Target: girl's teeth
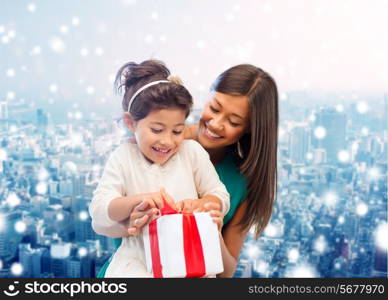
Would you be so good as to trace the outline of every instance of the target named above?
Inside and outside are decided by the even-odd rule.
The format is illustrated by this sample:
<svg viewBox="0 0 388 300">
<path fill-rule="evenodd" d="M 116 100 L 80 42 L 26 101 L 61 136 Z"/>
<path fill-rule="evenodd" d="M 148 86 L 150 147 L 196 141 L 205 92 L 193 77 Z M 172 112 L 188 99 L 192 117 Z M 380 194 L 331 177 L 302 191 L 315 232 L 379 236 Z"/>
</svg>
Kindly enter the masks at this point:
<svg viewBox="0 0 388 300">
<path fill-rule="evenodd" d="M 154 147 L 154 149 L 160 152 L 166 153 L 170 150 L 164 150 Z"/>
</svg>

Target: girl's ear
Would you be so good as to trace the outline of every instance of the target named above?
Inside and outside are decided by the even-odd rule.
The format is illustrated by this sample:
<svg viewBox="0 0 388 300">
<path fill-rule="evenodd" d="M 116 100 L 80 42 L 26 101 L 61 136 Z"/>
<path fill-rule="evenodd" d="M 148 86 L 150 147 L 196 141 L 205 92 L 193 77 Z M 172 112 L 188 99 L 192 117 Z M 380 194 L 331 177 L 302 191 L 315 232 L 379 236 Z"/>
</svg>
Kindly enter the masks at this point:
<svg viewBox="0 0 388 300">
<path fill-rule="evenodd" d="M 130 113 L 126 112 L 124 112 L 123 115 L 123 120 L 125 125 L 130 131 L 134 133 L 136 129 L 137 122 L 135 121 Z"/>
</svg>

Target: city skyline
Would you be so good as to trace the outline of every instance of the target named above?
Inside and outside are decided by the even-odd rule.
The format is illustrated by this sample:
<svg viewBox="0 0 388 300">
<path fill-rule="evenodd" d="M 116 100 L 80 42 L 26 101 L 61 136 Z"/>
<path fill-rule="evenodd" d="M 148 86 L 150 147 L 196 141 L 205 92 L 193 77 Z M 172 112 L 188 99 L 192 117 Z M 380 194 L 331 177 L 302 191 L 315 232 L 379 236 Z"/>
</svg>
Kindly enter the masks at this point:
<svg viewBox="0 0 388 300">
<path fill-rule="evenodd" d="M 2 1 L 0 19 L 0 277 L 94 277 L 115 250 L 112 239 L 97 235 L 92 229 L 88 206 L 108 156 L 129 135 L 119 121 L 122 113 L 121 98 L 113 92 L 114 76 L 121 65 L 129 61 L 140 62 L 153 57 L 164 61 L 174 74 L 180 76 L 194 99 L 194 109 L 186 122 L 197 122 L 212 83 L 219 74 L 231 66 L 242 63 L 252 63 L 273 75 L 279 90 L 278 192 L 271 221 L 257 241 L 249 232 L 242 250 L 234 277 L 387 277 L 387 244 L 388 72 L 388 48 L 387 39 L 388 1 L 326 0 L 170 1 L 153 0 L 87 1 L 36 1 Z"/>
<path fill-rule="evenodd" d="M 350 110 L 336 106 L 307 109 L 286 101 L 280 115 L 278 175 L 278 196 L 270 223 L 257 241 L 249 234 L 243 247 L 235 277 L 387 277 L 387 247 L 385 239 L 387 227 L 387 151 L 388 137 L 384 119 L 377 117 L 375 112 L 355 102 Z M 23 128 L 16 134 L 10 125 L 6 134 L 2 135 L 0 151 L 1 170 L 0 175 L 0 266 L 0 277 L 93 277 L 114 250 L 112 240 L 94 233 L 91 227 L 91 221 L 87 208 L 107 157 L 112 150 L 125 140 L 128 133 L 110 118 L 106 122 L 71 120 L 63 124 L 49 124 L 44 111 L 36 110 L 36 119 L 32 126 Z M 346 116 L 346 120 L 336 124 L 336 130 L 345 129 L 343 139 L 338 140 L 332 129 L 324 128 L 325 124 L 333 124 L 332 120 L 343 120 L 342 116 Z M 192 118 L 193 123 L 198 119 L 200 111 L 196 110 Z M 337 153 L 337 157 L 328 155 L 333 148 Z M 316 143 L 314 139 L 329 141 Z"/>
</svg>

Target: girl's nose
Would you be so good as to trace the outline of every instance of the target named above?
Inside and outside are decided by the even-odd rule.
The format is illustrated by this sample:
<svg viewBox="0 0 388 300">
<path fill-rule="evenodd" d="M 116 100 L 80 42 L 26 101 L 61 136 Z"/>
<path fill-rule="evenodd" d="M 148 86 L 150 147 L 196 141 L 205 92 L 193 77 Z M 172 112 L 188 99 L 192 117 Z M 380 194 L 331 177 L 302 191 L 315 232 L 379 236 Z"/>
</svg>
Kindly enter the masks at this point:
<svg viewBox="0 0 388 300">
<path fill-rule="evenodd" d="M 162 145 L 167 147 L 172 146 L 173 142 L 172 136 L 170 134 L 166 134 L 164 135 L 163 135 L 160 142 Z"/>
</svg>

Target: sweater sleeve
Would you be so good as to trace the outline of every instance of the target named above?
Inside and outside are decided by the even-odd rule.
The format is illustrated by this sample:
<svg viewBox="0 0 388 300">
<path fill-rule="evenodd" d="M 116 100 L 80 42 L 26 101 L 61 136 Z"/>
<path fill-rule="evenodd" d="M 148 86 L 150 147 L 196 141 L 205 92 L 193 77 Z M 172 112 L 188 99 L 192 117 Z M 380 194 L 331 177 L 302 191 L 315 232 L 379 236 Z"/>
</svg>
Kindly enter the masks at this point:
<svg viewBox="0 0 388 300">
<path fill-rule="evenodd" d="M 107 162 L 105 167 L 101 178 L 96 189 L 93 193 L 93 197 L 89 207 L 89 212 L 94 224 L 104 227 L 109 227 L 117 224 L 117 221 L 111 220 L 108 214 L 108 208 L 109 204 L 112 200 L 116 198 L 125 196 L 124 187 L 124 176 L 122 167 L 120 161 L 119 153 L 117 150 L 112 153 Z"/>
<path fill-rule="evenodd" d="M 217 197 L 221 200 L 222 204 L 222 211 L 225 216 L 228 212 L 230 207 L 230 197 L 224 184 L 220 180 L 218 175 L 213 165 L 210 160 L 209 155 L 203 147 L 197 142 L 191 140 L 187 148 L 190 158 L 194 173 L 194 178 L 198 193 L 200 198 L 207 195 L 212 195 Z"/>
</svg>

